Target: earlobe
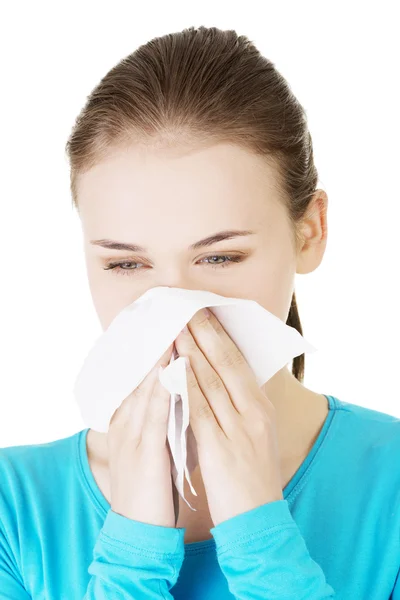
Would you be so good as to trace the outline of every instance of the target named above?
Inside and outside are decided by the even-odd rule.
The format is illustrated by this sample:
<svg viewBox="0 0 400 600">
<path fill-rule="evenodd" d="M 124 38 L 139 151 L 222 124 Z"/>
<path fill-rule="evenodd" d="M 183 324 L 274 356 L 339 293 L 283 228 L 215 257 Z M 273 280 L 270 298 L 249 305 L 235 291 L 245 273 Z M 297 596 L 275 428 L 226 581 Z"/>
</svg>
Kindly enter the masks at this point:
<svg viewBox="0 0 400 600">
<path fill-rule="evenodd" d="M 312 272 L 319 266 L 322 261 L 325 252 L 327 240 L 327 210 L 328 198 L 325 190 L 316 190 L 300 226 L 300 236 L 303 241 L 298 251 L 297 258 L 296 273 L 305 274 Z"/>
<path fill-rule="evenodd" d="M 297 257 L 296 273 L 301 274 L 307 274 L 316 270 L 321 263 L 325 252 L 327 238 L 325 236 L 320 238 L 314 238 L 304 244 Z"/>
</svg>

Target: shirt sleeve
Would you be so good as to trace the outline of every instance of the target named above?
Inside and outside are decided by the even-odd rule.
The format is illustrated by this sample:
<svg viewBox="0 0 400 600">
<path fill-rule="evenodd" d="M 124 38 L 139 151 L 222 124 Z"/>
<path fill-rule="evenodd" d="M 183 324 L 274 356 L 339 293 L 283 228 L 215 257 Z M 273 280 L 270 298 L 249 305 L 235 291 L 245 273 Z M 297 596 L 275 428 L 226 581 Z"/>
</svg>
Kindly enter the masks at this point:
<svg viewBox="0 0 400 600">
<path fill-rule="evenodd" d="M 399 569 L 395 583 L 394 587 L 389 600 L 400 600 L 400 569 Z"/>
<path fill-rule="evenodd" d="M 117 597 L 121 600 L 174 600 L 169 591 L 177 581 L 184 557 L 184 528 L 166 527 L 144 523 L 127 518 L 110 509 L 94 546 L 93 559 L 88 570 L 91 577 L 83 600 L 107 600 Z"/>
<path fill-rule="evenodd" d="M 19 569 L 11 550 L 5 534 L 0 525 L 0 600 L 31 600 L 30 594 L 26 591 L 23 583 L 20 578 Z"/>
<path fill-rule="evenodd" d="M 290 512 L 287 499 L 268 503 L 224 521 L 210 530 L 215 540 L 219 565 L 227 580 L 229 589 L 235 598 L 258 600 L 280 600 L 291 598 L 298 600 L 321 600 L 335 597 L 335 592 L 327 582 L 321 567 L 311 558 L 304 539 Z M 394 600 L 400 600 L 400 595 Z"/>
</svg>

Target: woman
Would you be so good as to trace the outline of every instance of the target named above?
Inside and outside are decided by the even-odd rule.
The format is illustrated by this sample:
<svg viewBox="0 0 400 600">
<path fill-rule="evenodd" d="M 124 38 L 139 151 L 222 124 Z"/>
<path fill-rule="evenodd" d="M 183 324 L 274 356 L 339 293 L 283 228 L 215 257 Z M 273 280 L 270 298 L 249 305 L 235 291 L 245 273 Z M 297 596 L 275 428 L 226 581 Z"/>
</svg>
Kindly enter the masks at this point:
<svg viewBox="0 0 400 600">
<path fill-rule="evenodd" d="M 283 599 L 293 598 L 400 599 L 399 566 L 399 469 L 391 469 L 400 449 L 400 420 L 311 390 L 303 386 L 304 354 L 294 359 L 291 373 L 285 366 L 260 389 L 246 361 L 215 317 L 198 312 L 175 341 L 178 353 L 189 358 L 191 422 L 197 443 L 200 463 L 192 478 L 197 498 L 186 487 L 185 495 L 197 511 L 191 511 L 181 498 L 174 507 L 166 433 L 169 395 L 157 380 L 157 366 L 115 412 L 106 435 L 87 428 L 67 438 L 44 444 L 3 448 L 0 457 L 0 599 L 76 598 Z M 294 291 L 294 274 L 313 272 L 322 262 L 327 240 L 327 194 L 316 187 L 318 178 L 305 113 L 282 76 L 245 36 L 202 26 L 151 40 L 115 66 L 91 93 L 68 140 L 72 197 L 82 222 L 89 282 L 94 304 L 104 330 L 123 308 L 154 286 L 208 290 L 224 296 L 252 299 L 302 333 Z M 171 347 L 159 363 L 168 364 Z"/>
</svg>

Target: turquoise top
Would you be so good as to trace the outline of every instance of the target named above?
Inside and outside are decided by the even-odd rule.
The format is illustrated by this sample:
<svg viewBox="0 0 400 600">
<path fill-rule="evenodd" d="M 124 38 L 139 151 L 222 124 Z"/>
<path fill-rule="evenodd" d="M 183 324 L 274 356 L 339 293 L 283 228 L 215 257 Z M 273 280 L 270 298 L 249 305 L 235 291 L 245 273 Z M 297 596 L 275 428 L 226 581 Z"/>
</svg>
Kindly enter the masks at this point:
<svg viewBox="0 0 400 600">
<path fill-rule="evenodd" d="M 208 540 L 184 544 L 184 529 L 170 528 L 134 521 L 113 512 L 97 485 L 89 466 L 86 447 L 87 428 L 68 437 L 47 443 L 0 448 L 0 600 L 131 599 L 227 600 L 234 598 L 242 600 L 311 600 L 331 598 L 351 600 L 400 600 L 400 418 L 326 396 L 329 403 L 328 416 L 308 455 L 284 490 L 282 500 L 268 503 L 224 521 L 211 530 L 213 537 Z"/>
</svg>

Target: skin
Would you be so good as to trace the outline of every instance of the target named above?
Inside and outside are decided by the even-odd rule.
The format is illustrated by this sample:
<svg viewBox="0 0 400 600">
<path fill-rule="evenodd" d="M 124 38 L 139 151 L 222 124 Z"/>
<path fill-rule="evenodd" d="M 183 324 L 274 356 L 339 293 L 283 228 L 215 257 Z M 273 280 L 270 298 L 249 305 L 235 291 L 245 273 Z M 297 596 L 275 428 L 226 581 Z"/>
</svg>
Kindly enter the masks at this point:
<svg viewBox="0 0 400 600">
<path fill-rule="evenodd" d="M 300 229 L 303 241 L 299 250 L 294 247 L 292 227 L 285 207 L 278 195 L 277 176 L 274 166 L 240 146 L 223 143 L 206 147 L 175 150 L 134 145 L 123 150 L 115 150 L 78 179 L 78 203 L 84 239 L 84 246 L 89 285 L 96 311 L 104 331 L 121 310 L 153 286 L 167 286 L 210 291 L 224 296 L 253 299 L 286 323 L 294 286 L 295 274 L 311 273 L 320 265 L 325 251 L 327 238 L 327 194 L 322 190 L 316 191 Z M 289 364 L 276 373 L 262 388 L 276 411 L 276 423 L 283 487 L 289 481 L 309 452 L 328 414 L 326 397 L 305 387 L 291 373 Z M 186 497 L 199 512 L 192 512 L 180 498 L 178 527 L 186 527 L 193 540 L 207 537 L 210 520 L 200 469 L 196 469 L 191 480 L 199 496 L 193 496 L 187 486 Z M 90 430 L 87 439 L 89 462 L 99 486 L 107 498 L 107 434 Z M 222 241 L 194 250 L 187 249 L 190 245 L 215 233 L 226 230 L 252 230 L 254 234 Z M 147 251 L 136 252 L 104 248 L 90 241 L 107 239 L 143 246 Z M 222 256 L 242 255 L 243 260 L 237 264 Z M 104 270 L 112 262 L 124 263 L 120 268 Z"/>
</svg>

